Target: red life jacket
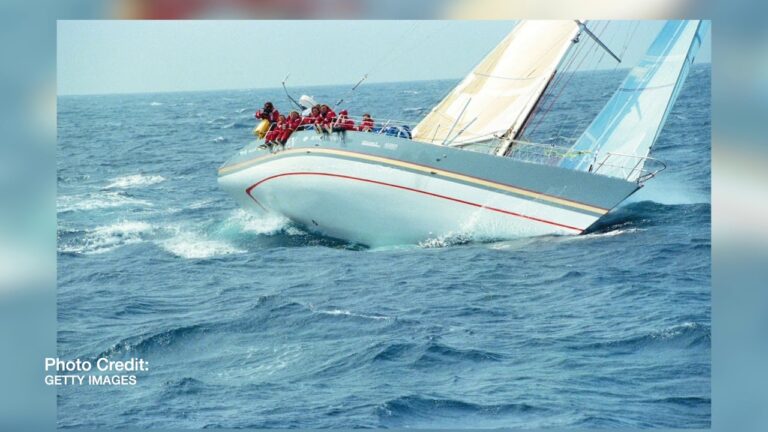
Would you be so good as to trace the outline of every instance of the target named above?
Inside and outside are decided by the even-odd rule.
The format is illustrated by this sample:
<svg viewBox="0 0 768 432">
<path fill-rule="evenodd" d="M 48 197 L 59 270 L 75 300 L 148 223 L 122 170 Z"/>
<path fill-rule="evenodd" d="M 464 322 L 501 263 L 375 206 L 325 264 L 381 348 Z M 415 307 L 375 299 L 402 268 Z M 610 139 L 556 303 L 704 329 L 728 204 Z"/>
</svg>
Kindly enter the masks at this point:
<svg viewBox="0 0 768 432">
<path fill-rule="evenodd" d="M 258 119 L 266 119 L 273 123 L 277 122 L 279 119 L 279 113 L 277 109 L 273 109 L 270 113 L 267 113 L 262 110 L 257 110 L 254 116 L 254 117 Z"/>
<path fill-rule="evenodd" d="M 335 112 L 332 111 L 334 110 L 328 109 L 328 111 L 324 114 L 320 113 L 321 122 L 322 124 L 327 125 L 332 124 L 336 116 Z"/>
<path fill-rule="evenodd" d="M 372 128 L 374 127 L 374 121 L 371 117 L 371 119 L 363 119 L 357 129 L 361 131 L 367 128 L 371 129 Z"/>
<path fill-rule="evenodd" d="M 346 130 L 351 130 L 355 129 L 354 121 L 350 119 L 347 117 L 340 117 L 336 120 L 335 124 L 335 128 L 336 127 L 342 128 Z"/>
<path fill-rule="evenodd" d="M 288 118 L 287 121 L 288 129 L 292 130 L 296 130 L 301 124 L 304 124 L 302 117 L 298 117 L 295 119 Z"/>
</svg>

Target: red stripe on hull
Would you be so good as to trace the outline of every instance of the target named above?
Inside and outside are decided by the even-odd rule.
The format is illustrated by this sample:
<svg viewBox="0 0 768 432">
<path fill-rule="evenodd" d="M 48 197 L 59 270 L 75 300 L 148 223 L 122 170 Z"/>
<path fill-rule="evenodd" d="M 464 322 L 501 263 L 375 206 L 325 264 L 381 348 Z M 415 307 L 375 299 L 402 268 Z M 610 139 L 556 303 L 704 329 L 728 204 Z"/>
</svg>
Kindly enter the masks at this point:
<svg viewBox="0 0 768 432">
<path fill-rule="evenodd" d="M 274 175 L 263 179 L 249 187 L 245 190 L 246 194 L 260 206 L 264 208 L 251 193 L 253 189 L 266 182 L 281 177 L 306 175 L 307 176 L 321 176 L 341 178 L 369 183 L 396 188 L 422 194 L 484 209 L 508 215 L 526 219 L 559 227 L 571 230 L 578 231 L 580 234 L 583 230 L 579 228 L 518 213 L 492 207 L 484 206 L 480 204 L 413 188 L 379 181 L 338 174 L 315 172 L 291 172 Z"/>
</svg>

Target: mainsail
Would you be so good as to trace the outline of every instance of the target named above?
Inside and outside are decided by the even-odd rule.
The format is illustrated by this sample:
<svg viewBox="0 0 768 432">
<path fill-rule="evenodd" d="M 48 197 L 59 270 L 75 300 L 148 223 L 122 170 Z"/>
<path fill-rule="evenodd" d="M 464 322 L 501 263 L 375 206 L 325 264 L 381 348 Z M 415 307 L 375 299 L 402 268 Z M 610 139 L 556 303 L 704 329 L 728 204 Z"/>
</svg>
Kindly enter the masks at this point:
<svg viewBox="0 0 768 432">
<path fill-rule="evenodd" d="M 666 23 L 637 66 L 633 68 L 603 109 L 571 148 L 568 154 L 581 156 L 563 159 L 561 166 L 583 171 L 594 171 L 599 174 L 622 178 L 633 181 L 641 177 L 645 161 L 677 97 L 700 45 L 702 38 L 708 27 L 708 21 L 670 21 Z"/>
<path fill-rule="evenodd" d="M 520 22 L 505 39 L 481 61 L 462 82 L 449 93 L 414 129 L 413 139 L 440 145 L 454 141 L 460 131 L 462 136 L 453 144 L 481 142 L 493 139 L 495 135 L 505 134 L 510 139 L 519 131 L 544 91 L 562 59 L 574 43 L 574 39 L 579 32 L 579 25 L 573 21 L 542 21 L 534 20 Z"/>
</svg>

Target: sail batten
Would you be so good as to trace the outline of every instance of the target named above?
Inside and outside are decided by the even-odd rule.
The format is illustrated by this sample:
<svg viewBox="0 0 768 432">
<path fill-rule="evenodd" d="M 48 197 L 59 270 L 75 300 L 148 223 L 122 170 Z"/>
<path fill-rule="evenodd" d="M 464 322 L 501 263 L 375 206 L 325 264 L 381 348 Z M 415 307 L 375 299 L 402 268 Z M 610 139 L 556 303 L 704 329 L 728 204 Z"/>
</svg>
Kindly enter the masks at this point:
<svg viewBox="0 0 768 432">
<path fill-rule="evenodd" d="M 707 30 L 708 21 L 668 21 L 638 64 L 632 69 L 608 102 L 571 148 L 569 153 L 585 155 L 574 159 L 564 159 L 560 166 L 587 171 L 597 167 L 599 174 L 623 178 L 633 181 L 641 177 L 644 162 L 657 138 L 678 95 L 701 43 L 701 35 Z"/>
<path fill-rule="evenodd" d="M 566 54 L 580 28 L 574 21 L 523 21 L 462 80 L 414 129 L 414 139 L 427 142 L 442 143 L 452 140 L 445 125 L 455 123 L 455 129 L 463 131 L 461 143 L 485 141 L 508 131 L 519 131 L 540 98 L 560 62 Z"/>
</svg>

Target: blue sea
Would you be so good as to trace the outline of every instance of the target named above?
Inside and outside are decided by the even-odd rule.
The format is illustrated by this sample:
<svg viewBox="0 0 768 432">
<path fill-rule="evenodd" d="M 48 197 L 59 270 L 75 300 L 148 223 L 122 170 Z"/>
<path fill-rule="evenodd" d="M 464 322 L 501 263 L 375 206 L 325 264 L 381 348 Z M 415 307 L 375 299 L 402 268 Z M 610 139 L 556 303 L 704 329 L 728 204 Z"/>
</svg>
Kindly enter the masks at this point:
<svg viewBox="0 0 768 432">
<path fill-rule="evenodd" d="M 315 235 L 279 217 L 258 218 L 242 210 L 216 184 L 216 167 L 250 141 L 254 110 L 270 99 L 283 111 L 289 106 L 281 89 L 58 97 L 58 355 L 64 359 L 137 358 L 150 362 L 134 386 L 66 386 L 57 388 L 59 427 L 222 428 L 336 428 L 657 427 L 708 428 L 711 422 L 710 66 L 697 64 L 692 71 L 652 154 L 670 167 L 583 236 L 495 240 L 438 238 L 422 244 L 374 250 Z M 579 72 L 546 119 L 528 138 L 568 145 L 594 117 L 627 71 Z M 362 85 L 346 106 L 353 115 L 368 111 L 375 117 L 419 121 L 457 80 Z M 349 85 L 291 89 L 331 103 L 349 93 Z"/>
</svg>

